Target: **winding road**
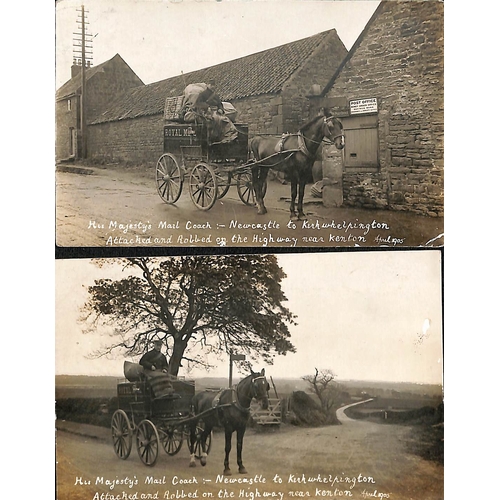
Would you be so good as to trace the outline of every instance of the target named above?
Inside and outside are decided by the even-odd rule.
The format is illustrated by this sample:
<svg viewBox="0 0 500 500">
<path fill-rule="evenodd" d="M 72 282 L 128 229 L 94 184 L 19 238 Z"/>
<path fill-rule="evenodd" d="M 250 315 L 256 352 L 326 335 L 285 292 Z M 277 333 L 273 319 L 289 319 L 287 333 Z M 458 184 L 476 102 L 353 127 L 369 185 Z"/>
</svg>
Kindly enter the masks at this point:
<svg viewBox="0 0 500 500">
<path fill-rule="evenodd" d="M 224 438 L 222 433 L 215 433 L 207 467 L 188 468 L 189 454 L 185 446 L 173 457 L 166 455 L 162 449 L 155 467 L 147 467 L 142 464 L 134 448 L 128 460 L 119 460 L 114 453 L 110 437 L 104 436 L 91 437 L 61 430 L 57 434 L 57 472 L 58 500 L 105 500 L 153 498 L 247 498 L 251 500 L 266 498 L 288 499 L 293 498 L 388 498 L 396 500 L 439 500 L 443 498 L 443 467 L 408 453 L 404 444 L 410 437 L 410 429 L 406 427 L 351 420 L 341 411 L 337 414 L 343 425 L 314 428 L 301 428 L 283 425 L 279 429 L 262 431 L 249 429 L 245 437 L 243 456 L 248 475 L 236 474 L 236 446 L 234 442 L 231 457 L 232 476 L 222 477 L 224 453 Z"/>
</svg>

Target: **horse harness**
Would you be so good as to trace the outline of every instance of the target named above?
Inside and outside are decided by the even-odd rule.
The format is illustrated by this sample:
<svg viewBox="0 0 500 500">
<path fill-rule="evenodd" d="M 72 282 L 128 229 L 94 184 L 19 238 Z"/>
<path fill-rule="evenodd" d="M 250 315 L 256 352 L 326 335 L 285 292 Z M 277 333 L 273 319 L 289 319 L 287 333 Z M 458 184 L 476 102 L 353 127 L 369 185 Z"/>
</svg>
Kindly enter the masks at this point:
<svg viewBox="0 0 500 500">
<path fill-rule="evenodd" d="M 275 148 L 275 153 L 280 154 L 288 153 L 289 157 L 296 152 L 301 152 L 309 158 L 314 157 L 307 148 L 303 134 L 299 131 L 298 133 L 294 134 L 286 133 L 281 136 Z M 294 136 L 296 136 L 298 140 L 298 149 L 285 150 L 285 143 L 288 138 Z"/>
<path fill-rule="evenodd" d="M 225 389 L 221 389 L 217 394 L 214 399 L 212 403 L 212 409 L 220 409 L 225 407 L 234 406 L 239 410 L 244 413 L 250 413 L 250 407 L 245 407 L 240 403 L 238 398 L 237 387 L 235 388 Z M 224 394 L 228 391 L 231 391 L 231 403 L 221 403 L 220 400 L 223 394 Z M 255 380 L 266 378 L 262 376 L 258 376 L 252 379 L 252 391 L 253 389 L 252 399 L 257 396 L 254 384 Z"/>
<path fill-rule="evenodd" d="M 288 133 L 283 134 L 279 140 L 275 148 L 275 152 L 279 154 L 288 153 L 292 154 L 296 152 L 302 152 L 306 157 L 311 158 L 315 158 L 315 154 L 313 154 L 308 150 L 303 133 L 299 130 L 296 134 L 292 134 Z M 336 119 L 332 116 L 328 117 L 325 117 L 323 123 L 323 140 L 319 142 L 312 139 L 308 139 L 312 142 L 319 144 L 324 141 L 325 138 L 328 138 L 329 142 L 332 143 L 339 137 L 344 137 L 343 133 L 337 135 L 332 138 L 330 136 L 330 131 L 328 127 L 328 122 Z M 297 136 L 298 144 L 298 149 L 292 150 L 285 150 L 285 143 L 287 139 L 292 136 Z"/>
</svg>

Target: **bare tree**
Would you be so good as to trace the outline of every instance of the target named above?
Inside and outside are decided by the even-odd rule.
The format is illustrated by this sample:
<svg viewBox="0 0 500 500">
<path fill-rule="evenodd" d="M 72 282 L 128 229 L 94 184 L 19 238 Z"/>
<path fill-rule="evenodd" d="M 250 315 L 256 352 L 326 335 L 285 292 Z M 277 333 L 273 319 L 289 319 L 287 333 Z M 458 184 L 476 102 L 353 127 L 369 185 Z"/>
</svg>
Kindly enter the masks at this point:
<svg viewBox="0 0 500 500">
<path fill-rule="evenodd" d="M 317 396 L 320 402 L 323 412 L 328 415 L 340 396 L 342 388 L 335 380 L 336 375 L 329 369 L 323 369 L 319 370 L 315 368 L 315 375 L 307 375 L 300 378 L 309 384 L 311 392 Z"/>
</svg>

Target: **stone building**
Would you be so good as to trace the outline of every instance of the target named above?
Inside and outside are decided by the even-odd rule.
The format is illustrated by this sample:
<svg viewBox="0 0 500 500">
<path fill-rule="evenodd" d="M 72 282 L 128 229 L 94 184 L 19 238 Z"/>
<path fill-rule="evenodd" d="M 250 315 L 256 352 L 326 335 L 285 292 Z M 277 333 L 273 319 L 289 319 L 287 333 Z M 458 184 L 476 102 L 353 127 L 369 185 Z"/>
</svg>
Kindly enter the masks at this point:
<svg viewBox="0 0 500 500">
<path fill-rule="evenodd" d="M 323 201 L 325 205 L 372 208 L 383 208 L 432 216 L 443 216 L 444 166 L 444 73 L 443 2 L 431 0 L 427 1 L 385 1 L 381 3 L 346 57 L 316 100 L 316 105 L 329 105 L 342 120 L 345 132 L 345 149 L 340 153 L 329 147 L 323 149 Z"/>
<path fill-rule="evenodd" d="M 65 159 L 73 157 L 81 157 L 81 97 L 82 89 L 81 66 L 75 64 L 71 68 L 71 79 L 64 84 L 57 90 L 55 102 L 56 108 L 56 159 Z M 103 112 L 116 94 L 126 89 L 144 84 L 118 54 L 111 59 L 97 66 L 85 68 L 86 93 L 85 106 L 86 121 L 90 122 Z"/>
<path fill-rule="evenodd" d="M 100 115 L 89 121 L 88 132 L 88 151 L 91 158 L 147 164 L 155 162 L 163 152 L 163 112 L 166 98 L 182 95 L 186 84 L 202 82 L 213 82 L 216 91 L 224 101 L 230 101 L 238 112 L 238 122 L 249 124 L 249 134 L 295 132 L 301 124 L 309 119 L 311 102 L 308 97 L 318 89 L 324 88 L 348 52 L 338 36 L 336 30 L 332 29 L 313 36 L 254 54 L 147 85 L 132 88 L 122 93 L 109 103 Z"/>
</svg>

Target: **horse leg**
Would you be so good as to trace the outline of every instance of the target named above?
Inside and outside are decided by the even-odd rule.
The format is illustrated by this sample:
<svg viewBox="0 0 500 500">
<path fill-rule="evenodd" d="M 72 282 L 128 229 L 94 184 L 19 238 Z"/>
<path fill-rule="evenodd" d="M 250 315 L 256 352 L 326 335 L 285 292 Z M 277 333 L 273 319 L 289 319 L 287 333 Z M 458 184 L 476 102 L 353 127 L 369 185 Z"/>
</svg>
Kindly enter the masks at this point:
<svg viewBox="0 0 500 500">
<path fill-rule="evenodd" d="M 202 433 L 200 438 L 201 440 L 201 451 L 200 462 L 202 466 L 205 466 L 207 462 L 207 449 L 206 442 L 207 438 L 212 430 L 212 427 L 206 424 L 205 423 L 205 427 Z"/>
<path fill-rule="evenodd" d="M 237 462 L 240 474 L 245 474 L 248 472 L 247 471 L 243 464 L 242 459 L 243 440 L 245 432 L 245 427 L 241 427 L 237 429 Z"/>
<path fill-rule="evenodd" d="M 231 449 L 232 430 L 225 430 L 225 450 L 224 471 L 223 475 L 231 475 L 232 473 L 229 466 L 229 457 Z"/>
<path fill-rule="evenodd" d="M 296 215 L 295 208 L 295 202 L 297 195 L 297 181 L 294 176 L 291 180 L 291 191 L 290 212 L 290 218 L 292 218 Z"/>
<path fill-rule="evenodd" d="M 267 213 L 267 210 L 264 204 L 263 186 L 266 181 L 268 170 L 266 167 L 254 167 L 252 170 L 252 185 L 254 190 L 258 212 L 259 216 Z"/>
<path fill-rule="evenodd" d="M 298 219 L 300 219 L 305 216 L 303 209 L 303 200 L 304 198 L 306 181 L 305 178 L 300 178 L 299 183 L 298 205 Z"/>
<path fill-rule="evenodd" d="M 189 467 L 196 467 L 195 453 L 196 441 L 196 422 L 194 425 L 190 425 L 190 439 L 189 446 L 190 456 L 190 460 Z"/>
</svg>

